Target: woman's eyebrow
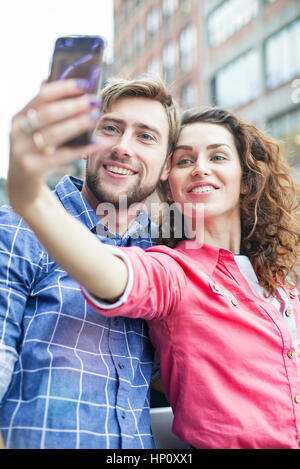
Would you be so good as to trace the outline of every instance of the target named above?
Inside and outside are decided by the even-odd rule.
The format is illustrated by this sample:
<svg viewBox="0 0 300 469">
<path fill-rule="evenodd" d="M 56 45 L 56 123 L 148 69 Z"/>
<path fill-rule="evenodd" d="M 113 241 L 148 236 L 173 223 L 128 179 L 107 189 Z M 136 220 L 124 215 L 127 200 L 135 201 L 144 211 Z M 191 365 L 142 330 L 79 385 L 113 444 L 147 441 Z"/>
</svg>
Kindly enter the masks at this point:
<svg viewBox="0 0 300 469">
<path fill-rule="evenodd" d="M 175 147 L 174 152 L 177 150 L 183 149 L 184 150 L 192 151 L 193 149 L 193 147 L 188 145 L 179 145 Z"/>
<path fill-rule="evenodd" d="M 230 146 L 224 143 L 214 143 L 216 144 L 211 144 L 207 146 L 207 149 L 213 149 L 217 148 L 221 146 L 226 146 L 230 149 L 231 149 Z"/>
<path fill-rule="evenodd" d="M 193 149 L 193 147 L 189 145 L 179 145 L 175 147 L 174 152 L 177 150 L 183 150 L 192 151 Z M 227 148 L 231 149 L 230 146 L 224 143 L 214 143 L 216 144 L 211 144 L 206 147 L 208 149 L 213 149 L 223 146 L 229 147 Z"/>
</svg>

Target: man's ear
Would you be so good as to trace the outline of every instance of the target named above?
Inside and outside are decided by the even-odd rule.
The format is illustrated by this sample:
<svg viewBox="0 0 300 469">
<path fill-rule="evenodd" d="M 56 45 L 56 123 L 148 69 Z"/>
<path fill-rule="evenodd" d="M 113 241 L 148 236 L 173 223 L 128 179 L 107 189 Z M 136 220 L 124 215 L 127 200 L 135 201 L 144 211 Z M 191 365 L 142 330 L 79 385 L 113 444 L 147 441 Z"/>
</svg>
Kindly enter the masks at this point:
<svg viewBox="0 0 300 469">
<path fill-rule="evenodd" d="M 86 160 L 88 159 L 88 153 L 84 153 L 81 155 L 81 159 Z"/>
<path fill-rule="evenodd" d="M 171 158 L 172 154 L 169 154 L 167 158 L 163 169 L 161 174 L 160 179 L 162 181 L 166 181 L 168 178 L 171 168 Z"/>
</svg>

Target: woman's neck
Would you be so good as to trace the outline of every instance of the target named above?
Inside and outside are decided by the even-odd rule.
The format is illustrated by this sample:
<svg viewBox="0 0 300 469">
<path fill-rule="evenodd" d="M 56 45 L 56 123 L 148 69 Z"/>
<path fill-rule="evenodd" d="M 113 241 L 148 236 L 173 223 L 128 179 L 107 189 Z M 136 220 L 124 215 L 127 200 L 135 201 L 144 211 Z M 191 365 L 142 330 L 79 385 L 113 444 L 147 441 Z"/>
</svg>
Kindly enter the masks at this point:
<svg viewBox="0 0 300 469">
<path fill-rule="evenodd" d="M 208 220 L 207 219 L 203 220 L 203 225 L 201 228 L 202 233 L 197 233 L 196 240 L 202 243 L 231 251 L 234 254 L 240 254 L 241 236 L 241 226 L 240 219 L 233 221 L 225 218 L 222 220 L 218 219 Z"/>
</svg>

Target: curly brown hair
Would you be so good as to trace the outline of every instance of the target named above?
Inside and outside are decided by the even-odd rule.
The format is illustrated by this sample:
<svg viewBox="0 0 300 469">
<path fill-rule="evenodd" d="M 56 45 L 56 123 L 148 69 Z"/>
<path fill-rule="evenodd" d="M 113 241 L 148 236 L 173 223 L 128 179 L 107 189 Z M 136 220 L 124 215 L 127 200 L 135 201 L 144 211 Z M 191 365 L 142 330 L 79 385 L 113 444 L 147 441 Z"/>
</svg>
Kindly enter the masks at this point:
<svg viewBox="0 0 300 469">
<path fill-rule="evenodd" d="M 300 200 L 300 191 L 299 186 L 291 175 L 291 169 L 288 165 L 280 149 L 279 142 L 262 132 L 253 124 L 242 120 L 234 113 L 218 107 L 193 108 L 184 112 L 181 121 L 181 129 L 188 125 L 200 122 L 211 123 L 224 126 L 233 135 L 241 163 L 242 171 L 242 193 L 240 197 L 242 235 L 241 240 L 241 253 L 249 257 L 257 276 L 260 285 L 265 289 L 267 296 L 274 295 L 279 285 L 284 285 L 288 288 L 292 288 L 297 282 L 297 268 L 300 256 L 300 216 L 299 212 Z M 174 236 L 176 226 L 171 226 L 171 236 L 167 239 L 161 235 L 159 243 L 174 247 L 184 236 L 180 238 Z M 165 199 L 167 188 L 166 184 L 161 184 L 159 190 L 160 195 Z"/>
</svg>

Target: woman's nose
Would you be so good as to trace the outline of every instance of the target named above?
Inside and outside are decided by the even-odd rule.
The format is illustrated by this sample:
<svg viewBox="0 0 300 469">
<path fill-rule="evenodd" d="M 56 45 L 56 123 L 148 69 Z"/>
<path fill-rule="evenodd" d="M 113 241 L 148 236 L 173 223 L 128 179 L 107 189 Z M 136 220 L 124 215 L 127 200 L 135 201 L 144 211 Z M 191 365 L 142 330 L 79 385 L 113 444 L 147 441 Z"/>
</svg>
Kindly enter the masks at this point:
<svg viewBox="0 0 300 469">
<path fill-rule="evenodd" d="M 210 171 L 209 162 L 205 159 L 199 157 L 196 161 L 196 163 L 193 169 L 192 174 L 193 176 L 199 175 L 206 175 L 210 174 Z"/>
</svg>

